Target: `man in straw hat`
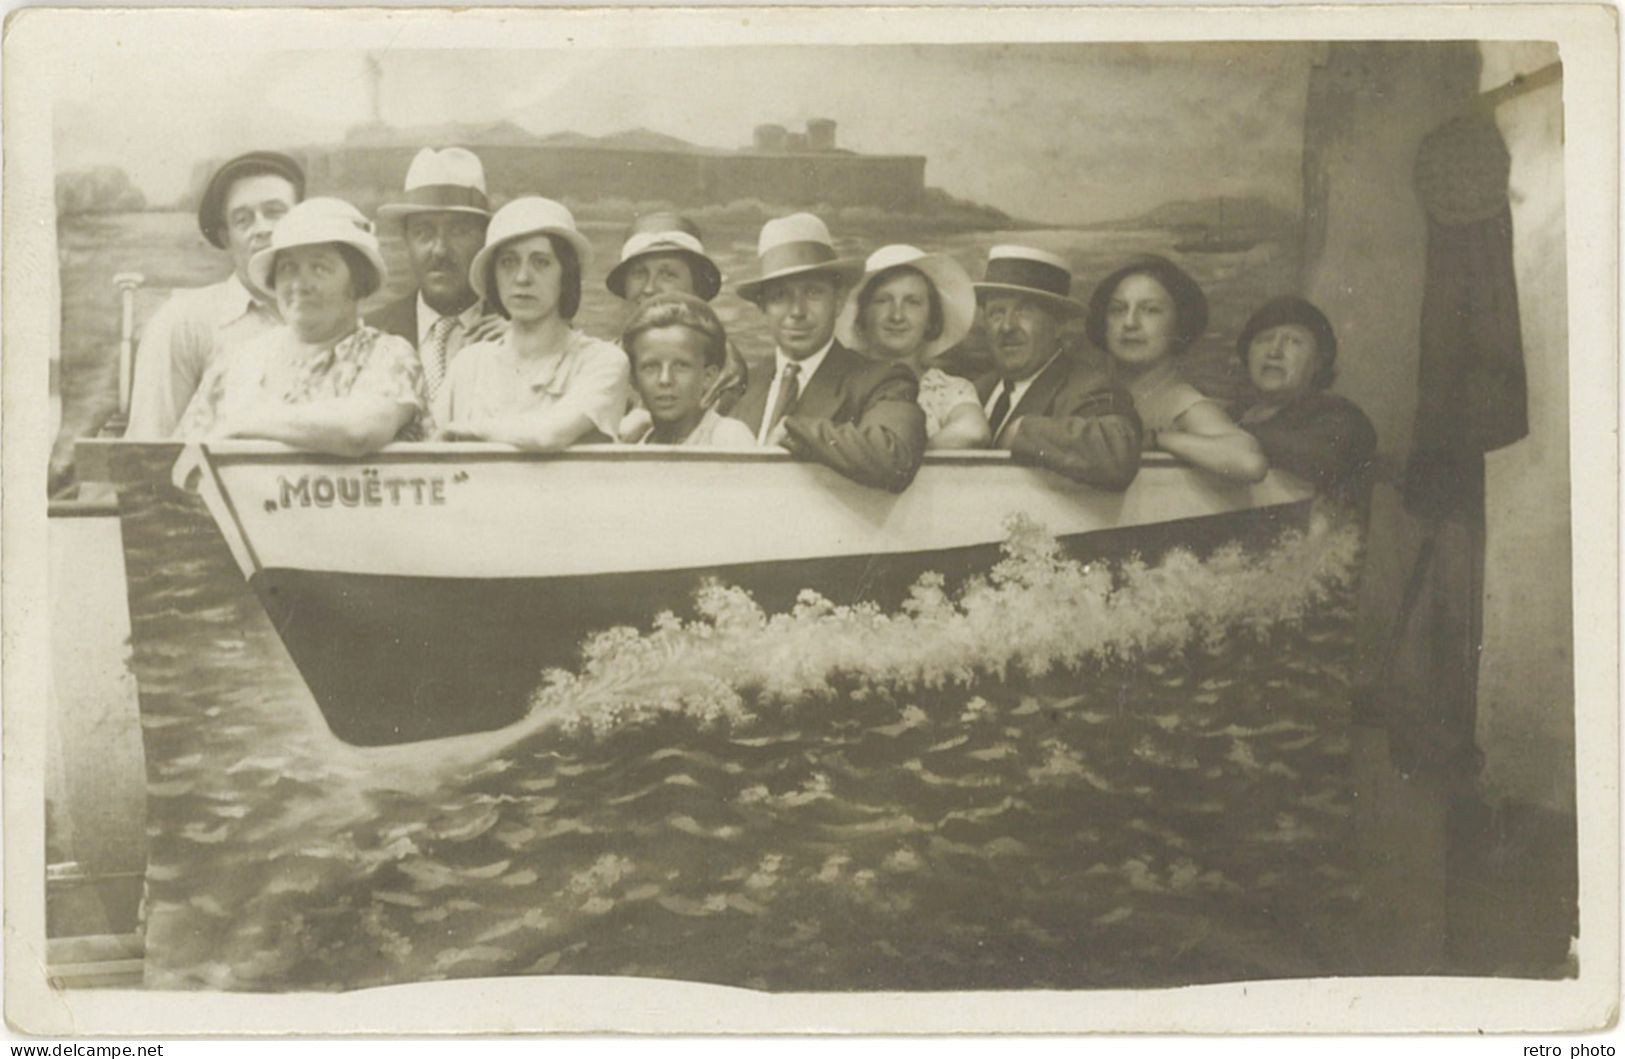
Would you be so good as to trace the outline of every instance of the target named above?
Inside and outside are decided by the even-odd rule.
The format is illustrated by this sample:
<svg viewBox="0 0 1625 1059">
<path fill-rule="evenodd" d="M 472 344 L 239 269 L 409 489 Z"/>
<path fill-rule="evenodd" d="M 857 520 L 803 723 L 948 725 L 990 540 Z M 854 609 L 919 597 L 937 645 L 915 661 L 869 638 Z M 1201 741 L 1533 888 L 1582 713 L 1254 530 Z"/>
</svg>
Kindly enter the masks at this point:
<svg viewBox="0 0 1625 1059">
<path fill-rule="evenodd" d="M 840 344 L 833 334 L 846 289 L 863 268 L 861 260 L 839 258 L 825 224 L 812 214 L 801 213 L 767 222 L 759 238 L 760 277 L 739 285 L 739 294 L 762 309 L 776 344 L 771 370 L 756 372 L 731 414 L 749 427 L 760 444 L 781 444 L 798 457 L 819 461 L 860 483 L 898 492 L 905 488 L 918 470 L 926 444 L 925 417 L 917 402 L 918 383 L 910 369 L 901 363 L 874 363 Z"/>
<path fill-rule="evenodd" d="M 1023 246 L 995 246 L 990 252 L 983 282 L 975 284 L 996 369 L 976 382 L 997 447 L 1077 481 L 1108 489 L 1126 489 L 1137 473 L 1141 448 L 1141 424 L 1129 395 L 1101 373 L 1063 355 L 1060 334 L 1065 321 L 1085 313 L 1085 308 L 1070 297 L 1071 275 L 1067 263 L 1056 255 Z"/>
<path fill-rule="evenodd" d="M 710 303 L 721 290 L 722 280 L 720 269 L 704 248 L 699 228 L 688 218 L 673 212 L 660 211 L 637 217 L 622 248 L 620 262 L 606 275 L 606 288 L 628 304 L 628 320 L 652 297 L 662 294 L 688 294 Z M 724 368 L 702 398 L 703 406 L 725 416 L 747 385 L 748 369 L 733 342 L 727 342 Z"/>
<path fill-rule="evenodd" d="M 208 366 L 222 353 L 281 325 L 276 306 L 250 284 L 247 269 L 252 255 L 268 246 L 278 221 L 304 198 L 305 176 L 297 161 L 283 154 L 255 150 L 227 161 L 209 178 L 198 207 L 198 225 L 205 239 L 230 257 L 233 273 L 219 283 L 197 289 L 177 290 L 148 322 L 141 337 L 132 380 L 126 439 L 153 440 L 171 437 Z"/>
<path fill-rule="evenodd" d="M 483 166 L 477 156 L 462 147 L 441 149 L 423 148 L 414 158 L 405 177 L 403 198 L 379 207 L 379 220 L 399 222 L 416 291 L 367 315 L 366 322 L 379 330 L 403 337 L 417 349 L 431 397 L 438 393 L 453 359 L 466 344 L 501 333 L 502 320 L 488 311 L 470 283 L 470 265 L 483 245 L 490 216 Z"/>
</svg>

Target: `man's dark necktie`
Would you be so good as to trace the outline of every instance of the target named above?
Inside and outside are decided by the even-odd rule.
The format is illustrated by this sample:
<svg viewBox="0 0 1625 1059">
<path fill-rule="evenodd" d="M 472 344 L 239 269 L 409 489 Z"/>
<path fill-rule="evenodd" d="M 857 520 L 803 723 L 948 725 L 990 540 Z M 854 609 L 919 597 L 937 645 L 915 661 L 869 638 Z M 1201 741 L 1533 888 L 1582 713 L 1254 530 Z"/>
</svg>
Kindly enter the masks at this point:
<svg viewBox="0 0 1625 1059">
<path fill-rule="evenodd" d="M 1008 383 L 1001 383 L 1001 392 L 994 405 L 990 415 L 990 426 L 993 438 L 997 439 L 1004 425 L 1006 419 L 1011 409 L 1011 392 Z"/>
<path fill-rule="evenodd" d="M 794 361 L 785 363 L 780 376 L 779 387 L 772 414 L 768 421 L 763 437 L 767 437 L 783 417 L 791 411 L 799 397 L 799 379 L 800 365 Z"/>
</svg>

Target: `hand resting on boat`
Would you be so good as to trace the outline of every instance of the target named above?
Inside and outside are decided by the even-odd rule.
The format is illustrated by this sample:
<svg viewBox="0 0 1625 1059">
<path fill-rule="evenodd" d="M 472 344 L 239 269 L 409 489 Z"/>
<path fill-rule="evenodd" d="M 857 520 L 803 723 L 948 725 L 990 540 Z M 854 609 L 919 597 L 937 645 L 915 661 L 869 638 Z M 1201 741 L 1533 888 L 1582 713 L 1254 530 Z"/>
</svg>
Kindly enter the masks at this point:
<svg viewBox="0 0 1625 1059">
<path fill-rule="evenodd" d="M 623 443 L 636 443 L 648 435 L 653 426 L 652 417 L 647 409 L 639 405 L 628 411 L 622 418 L 617 428 L 616 440 Z"/>
<path fill-rule="evenodd" d="M 392 441 L 417 416 L 418 406 L 371 394 L 353 394 L 349 396 L 292 404 L 260 402 L 230 416 L 218 424 L 215 433 L 221 437 L 263 439 L 281 442 L 298 448 L 348 457 L 359 457 L 375 451 Z"/>
<path fill-rule="evenodd" d="M 1038 406 L 1035 412 L 1018 416 L 1001 432 L 1002 445 L 1018 460 L 1033 463 L 1078 482 L 1099 488 L 1118 491 L 1128 488 L 1138 474 L 1142 444 L 1142 425 L 1131 400 L 1123 390 L 1110 384 L 1101 374 L 1081 368 L 1072 362 L 1060 361 L 1044 373 L 1057 372 L 1062 381 L 1041 400 L 1022 403 Z"/>
<path fill-rule="evenodd" d="M 446 441 L 485 441 L 511 445 L 527 451 L 558 452 L 575 443 L 590 439 L 597 429 L 594 422 L 586 413 L 566 405 L 557 405 L 524 413 L 506 416 L 452 421 L 443 425 L 438 436 Z"/>
<path fill-rule="evenodd" d="M 800 458 L 818 461 L 859 483 L 899 493 L 909 485 L 918 469 L 926 446 L 925 416 L 916 399 L 917 382 L 905 366 L 881 364 L 857 373 L 850 387 L 855 413 L 844 421 L 813 415 L 788 415 L 778 425 L 784 435 L 778 443 Z"/>
<path fill-rule="evenodd" d="M 1192 406 L 1178 417 L 1174 430 L 1164 430 L 1155 435 L 1156 446 L 1197 466 L 1227 478 L 1252 483 L 1262 481 L 1270 468 L 1262 448 L 1254 437 L 1236 424 L 1212 401 L 1202 401 Z"/>
<path fill-rule="evenodd" d="M 970 402 L 953 407 L 938 430 L 928 435 L 927 446 L 928 450 L 940 450 L 986 448 L 992 444 L 991 430 L 986 417 L 978 403 Z"/>
</svg>

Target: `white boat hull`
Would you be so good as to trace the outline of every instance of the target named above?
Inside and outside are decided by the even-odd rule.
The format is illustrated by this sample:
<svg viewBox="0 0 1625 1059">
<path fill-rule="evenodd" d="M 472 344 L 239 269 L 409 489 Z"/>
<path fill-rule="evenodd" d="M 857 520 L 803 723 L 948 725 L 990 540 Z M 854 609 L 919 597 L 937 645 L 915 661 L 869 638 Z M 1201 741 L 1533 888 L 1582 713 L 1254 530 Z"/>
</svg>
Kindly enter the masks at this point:
<svg viewBox="0 0 1625 1059">
<path fill-rule="evenodd" d="M 992 452 L 929 457 L 912 486 L 900 495 L 858 486 L 826 469 L 771 452 L 600 447 L 541 457 L 488 445 L 399 445 L 361 461 L 344 461 L 257 442 L 188 446 L 173 466 L 173 484 L 197 491 L 338 738 L 361 745 L 407 742 L 498 728 L 522 717 L 546 667 L 574 668 L 583 638 L 615 624 L 645 626 L 661 611 L 689 611 L 696 588 L 713 578 L 745 588 L 770 612 L 788 608 L 805 588 L 841 604 L 862 601 L 895 607 L 921 572 L 941 572 L 949 586 L 992 567 L 1015 516 L 1037 523 L 1080 558 L 1111 557 L 1264 536 L 1305 509 L 1312 492 L 1299 481 L 1275 474 L 1255 487 L 1228 483 L 1165 458 L 1151 457 L 1125 493 L 1098 491 Z"/>
<path fill-rule="evenodd" d="M 928 458 L 911 488 L 899 495 L 855 485 L 819 465 L 795 462 L 780 454 L 656 447 L 585 447 L 554 458 L 524 455 L 493 446 L 399 445 L 362 462 L 349 463 L 259 444 L 189 446 L 176 469 L 177 481 L 197 474 L 199 489 L 248 577 L 268 568 L 447 578 L 546 578 L 758 564 L 851 555 L 909 554 L 997 543 L 1007 538 L 1009 517 L 1020 514 L 1060 537 L 1212 516 L 1300 501 L 1309 495 L 1301 484 L 1276 474 L 1257 486 L 1236 485 L 1168 460 L 1152 459 L 1123 494 L 1098 490 L 990 452 Z"/>
</svg>

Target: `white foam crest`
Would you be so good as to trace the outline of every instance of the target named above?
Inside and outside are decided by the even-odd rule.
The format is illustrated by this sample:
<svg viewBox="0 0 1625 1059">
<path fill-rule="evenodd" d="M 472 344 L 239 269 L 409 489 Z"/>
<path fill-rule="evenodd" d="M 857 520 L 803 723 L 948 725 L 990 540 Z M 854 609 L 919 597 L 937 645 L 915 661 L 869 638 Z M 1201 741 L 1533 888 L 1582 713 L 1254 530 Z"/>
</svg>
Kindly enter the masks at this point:
<svg viewBox="0 0 1625 1059">
<path fill-rule="evenodd" d="M 974 578 L 951 597 L 938 573 L 922 575 L 899 611 L 887 614 L 872 604 L 839 606 L 806 589 L 790 612 L 768 616 L 745 591 L 713 582 L 700 589 L 696 602 L 700 617 L 690 623 L 662 613 L 648 632 L 618 626 L 588 640 L 580 674 L 552 671 L 533 699 L 532 722 L 601 728 L 671 710 L 703 720 L 747 719 L 747 698 L 789 703 L 834 693 L 837 680 L 861 694 L 877 689 L 919 690 L 1078 669 L 1094 660 L 1125 659 L 1195 643 L 1215 648 L 1233 635 L 1261 636 L 1278 625 L 1295 622 L 1352 578 L 1359 546 L 1356 529 L 1318 524 L 1307 532 L 1290 532 L 1262 556 L 1228 545 L 1204 559 L 1177 549 L 1152 566 L 1134 559 L 1114 569 L 1068 559 L 1042 528 L 1021 517 L 1011 519 L 1003 558 L 985 578 Z"/>
</svg>

